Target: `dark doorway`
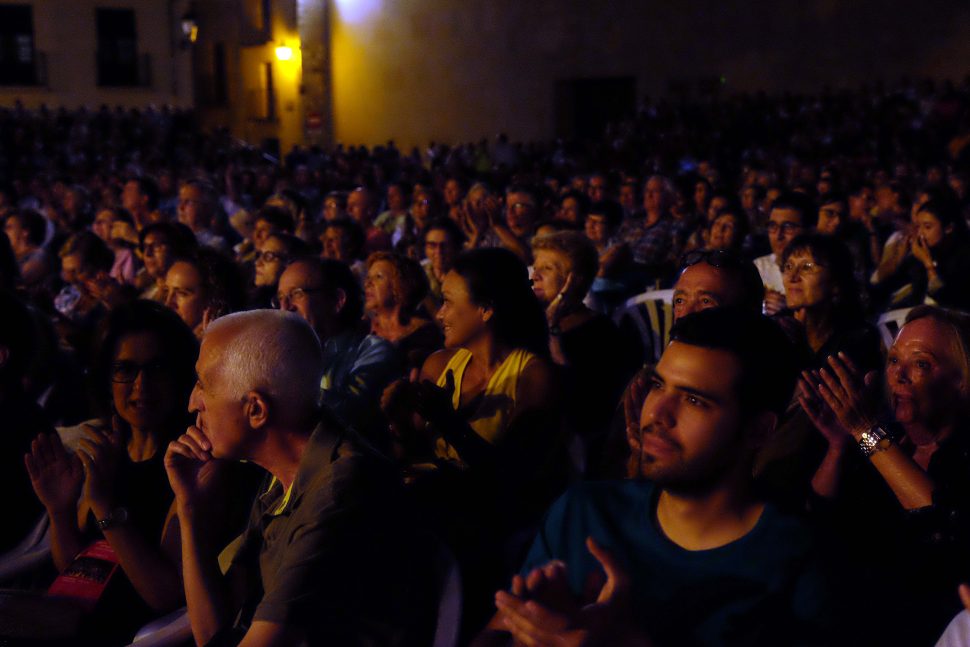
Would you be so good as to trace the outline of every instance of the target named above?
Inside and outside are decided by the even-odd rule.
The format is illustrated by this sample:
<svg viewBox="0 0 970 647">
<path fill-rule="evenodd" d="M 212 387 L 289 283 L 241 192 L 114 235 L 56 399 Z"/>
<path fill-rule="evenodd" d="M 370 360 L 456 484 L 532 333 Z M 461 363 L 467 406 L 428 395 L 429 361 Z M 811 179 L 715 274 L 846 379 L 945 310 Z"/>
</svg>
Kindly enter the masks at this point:
<svg viewBox="0 0 970 647">
<path fill-rule="evenodd" d="M 556 134 L 561 137 L 581 139 L 593 139 L 601 137 L 608 123 L 631 118 L 635 115 L 636 105 L 636 77 L 606 77 L 604 78 L 574 79 L 558 81 L 555 86 Z"/>
<path fill-rule="evenodd" d="M 139 75 L 137 51 L 137 40 L 134 9 L 118 9 L 96 8 L 97 48 L 97 78 L 99 86 L 139 86 Z"/>
</svg>

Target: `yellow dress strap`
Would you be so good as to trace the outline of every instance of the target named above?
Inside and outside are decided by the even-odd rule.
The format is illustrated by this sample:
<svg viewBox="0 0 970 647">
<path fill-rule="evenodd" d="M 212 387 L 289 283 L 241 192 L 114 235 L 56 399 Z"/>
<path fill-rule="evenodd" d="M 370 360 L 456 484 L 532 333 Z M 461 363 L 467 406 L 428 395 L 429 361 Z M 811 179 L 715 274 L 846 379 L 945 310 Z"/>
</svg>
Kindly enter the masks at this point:
<svg viewBox="0 0 970 647">
<path fill-rule="evenodd" d="M 457 411 L 460 406 L 461 398 L 461 385 L 464 372 L 472 356 L 471 352 L 463 348 L 459 348 L 452 356 L 438 378 L 436 384 L 442 388 L 446 386 L 446 375 L 449 370 L 453 371 L 454 385 L 454 391 L 452 399 L 453 408 Z"/>
</svg>

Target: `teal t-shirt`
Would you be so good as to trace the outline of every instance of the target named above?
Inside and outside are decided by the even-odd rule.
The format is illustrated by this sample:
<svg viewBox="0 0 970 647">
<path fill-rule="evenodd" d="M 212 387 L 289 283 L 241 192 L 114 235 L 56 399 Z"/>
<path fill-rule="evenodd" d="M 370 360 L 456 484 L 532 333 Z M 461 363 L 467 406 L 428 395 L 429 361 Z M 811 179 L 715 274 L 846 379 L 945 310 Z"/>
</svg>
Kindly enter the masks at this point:
<svg viewBox="0 0 970 647">
<path fill-rule="evenodd" d="M 654 519 L 660 489 L 651 483 L 631 480 L 581 483 L 573 487 L 551 507 L 526 560 L 522 574 L 555 559 L 566 562 L 572 590 L 580 596 L 590 572 L 602 569 L 584 545 L 589 535 L 616 557 L 631 577 L 634 616 L 649 637 L 659 645 L 831 645 L 845 642 L 844 623 L 839 621 L 847 607 L 836 593 L 833 559 L 826 544 L 820 541 L 805 522 L 768 505 L 753 530 L 739 540 L 712 550 L 688 551 L 668 540 Z"/>
</svg>

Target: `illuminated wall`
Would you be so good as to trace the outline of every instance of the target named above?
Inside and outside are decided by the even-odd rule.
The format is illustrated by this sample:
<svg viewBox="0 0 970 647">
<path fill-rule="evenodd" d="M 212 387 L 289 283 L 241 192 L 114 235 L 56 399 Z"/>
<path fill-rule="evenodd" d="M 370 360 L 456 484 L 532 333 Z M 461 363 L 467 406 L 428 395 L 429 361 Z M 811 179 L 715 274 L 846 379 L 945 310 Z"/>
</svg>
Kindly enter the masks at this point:
<svg viewBox="0 0 970 647">
<path fill-rule="evenodd" d="M 918 3 L 887 0 L 787 0 L 728 3 L 721 0 L 686 0 L 681 2 L 541 0 L 332 0 L 335 9 L 332 30 L 334 126 L 339 142 L 374 144 L 393 138 L 402 146 L 425 145 L 429 140 L 468 141 L 505 131 L 515 138 L 547 138 L 553 135 L 555 80 L 585 77 L 634 76 L 639 96 L 666 92 L 670 81 L 726 77 L 726 89 L 817 89 L 826 84 L 842 85 L 883 78 L 892 82 L 904 73 L 960 78 L 967 73 L 970 59 L 970 3 Z"/>
<path fill-rule="evenodd" d="M 166 0 L 18 0 L 17 4 L 31 5 L 33 9 L 34 39 L 35 51 L 46 57 L 47 84 L 43 87 L 25 86 L 0 86 L 0 105 L 11 105 L 18 99 L 31 108 L 43 102 L 50 106 L 82 106 L 96 107 L 102 104 L 129 106 L 164 105 L 191 106 L 193 101 L 190 57 L 188 52 L 173 48 L 173 16 L 177 18 L 184 10 L 185 0 L 170 2 Z M 113 8 L 134 9 L 139 55 L 147 54 L 151 60 L 151 84 L 147 87 L 110 88 L 97 86 L 95 8 Z"/>
</svg>

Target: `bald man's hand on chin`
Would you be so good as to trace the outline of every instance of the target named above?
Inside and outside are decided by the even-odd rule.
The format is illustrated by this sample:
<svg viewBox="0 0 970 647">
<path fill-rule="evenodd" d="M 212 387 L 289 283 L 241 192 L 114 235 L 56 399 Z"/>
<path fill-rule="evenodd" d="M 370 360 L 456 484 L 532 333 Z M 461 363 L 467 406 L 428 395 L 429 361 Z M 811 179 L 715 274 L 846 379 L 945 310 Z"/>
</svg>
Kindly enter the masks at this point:
<svg viewBox="0 0 970 647">
<path fill-rule="evenodd" d="M 215 489 L 214 485 L 222 463 L 211 456 L 211 444 L 201 431 L 194 425 L 187 428 L 187 432 L 169 444 L 164 461 L 167 474 L 179 508 L 196 506 L 207 501 L 211 492 Z"/>
</svg>

